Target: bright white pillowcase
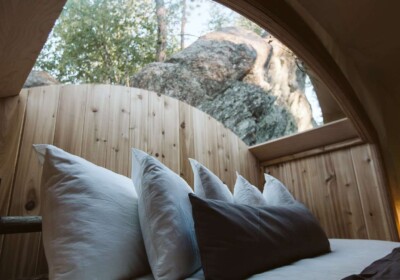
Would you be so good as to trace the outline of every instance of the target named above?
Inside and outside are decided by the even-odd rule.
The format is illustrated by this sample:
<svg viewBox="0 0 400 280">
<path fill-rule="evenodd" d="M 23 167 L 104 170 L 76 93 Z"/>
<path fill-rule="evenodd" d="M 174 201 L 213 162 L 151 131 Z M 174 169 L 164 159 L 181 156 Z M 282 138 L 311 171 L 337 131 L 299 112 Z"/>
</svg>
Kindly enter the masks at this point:
<svg viewBox="0 0 400 280">
<path fill-rule="evenodd" d="M 135 278 L 150 272 L 139 223 L 137 194 L 130 179 L 98 166 L 53 146 L 43 144 L 33 145 L 43 166 L 41 185 L 43 225 L 43 243 L 49 267 L 49 279 L 72 279 L 76 280 L 85 279 L 101 279 L 105 280 Z"/>
<path fill-rule="evenodd" d="M 280 206 L 289 204 L 298 203 L 288 190 L 284 184 L 274 177 L 268 174 L 264 174 L 266 182 L 264 186 L 263 195 L 265 199 L 268 206 Z"/>
<path fill-rule="evenodd" d="M 139 216 L 145 245 L 150 265 L 155 279 L 158 280 L 172 280 L 183 279 L 190 276 L 201 267 L 200 257 L 195 234 L 191 205 L 188 196 L 192 191 L 190 187 L 183 179 L 154 158 L 140 150 L 133 149 L 132 161 L 132 179 L 139 195 Z"/>
<path fill-rule="evenodd" d="M 245 178 L 238 173 L 236 173 L 237 177 L 234 189 L 233 198 L 234 196 L 234 202 L 238 204 L 246 204 L 252 206 L 258 207 L 259 206 L 267 206 L 267 202 L 260 190 L 247 181 Z"/>
<path fill-rule="evenodd" d="M 233 196 L 229 189 L 216 175 L 203 165 L 197 161 L 193 159 L 189 159 L 191 164 L 194 175 L 194 190 L 195 194 L 201 198 L 208 199 L 212 199 L 219 200 L 227 202 L 233 202 Z"/>
</svg>

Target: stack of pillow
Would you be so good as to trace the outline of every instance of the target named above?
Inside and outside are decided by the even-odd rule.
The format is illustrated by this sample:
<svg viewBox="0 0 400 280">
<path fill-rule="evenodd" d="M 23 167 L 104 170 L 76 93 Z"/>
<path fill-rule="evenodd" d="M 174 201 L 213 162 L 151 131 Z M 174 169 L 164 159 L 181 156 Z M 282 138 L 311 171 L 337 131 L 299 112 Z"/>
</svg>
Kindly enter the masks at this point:
<svg viewBox="0 0 400 280">
<path fill-rule="evenodd" d="M 281 182 L 269 175 L 265 175 L 266 182 L 263 193 L 238 174 L 233 195 L 222 181 L 208 169 L 197 161 L 190 159 L 194 174 L 194 192 L 184 180 L 153 157 L 137 149 L 133 149 L 132 180 L 105 169 L 50 145 L 34 145 L 40 160 L 43 164 L 42 185 L 43 241 L 48 262 L 50 279 L 136 279 L 151 272 L 156 280 L 185 279 L 203 268 L 205 279 L 241 279 L 303 258 L 316 256 L 330 251 L 327 237 L 312 214 L 300 203 L 296 201 Z"/>
</svg>

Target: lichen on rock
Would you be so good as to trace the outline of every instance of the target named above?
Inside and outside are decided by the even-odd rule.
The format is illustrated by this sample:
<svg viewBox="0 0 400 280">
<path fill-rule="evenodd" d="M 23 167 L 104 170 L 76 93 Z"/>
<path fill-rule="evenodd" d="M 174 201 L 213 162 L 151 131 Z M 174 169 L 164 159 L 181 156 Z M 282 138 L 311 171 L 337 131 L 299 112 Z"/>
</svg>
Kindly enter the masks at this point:
<svg viewBox="0 0 400 280">
<path fill-rule="evenodd" d="M 296 132 L 312 128 L 314 124 L 310 105 L 305 96 L 305 73 L 299 69 L 295 56 L 277 40 L 271 37 L 263 38 L 252 32 L 241 28 L 231 27 L 206 34 L 185 49 L 173 55 L 163 63 L 152 63 L 146 66 L 131 78 L 131 86 L 150 90 L 176 98 L 200 109 L 221 122 L 239 136 L 246 144 L 251 145 Z"/>
</svg>

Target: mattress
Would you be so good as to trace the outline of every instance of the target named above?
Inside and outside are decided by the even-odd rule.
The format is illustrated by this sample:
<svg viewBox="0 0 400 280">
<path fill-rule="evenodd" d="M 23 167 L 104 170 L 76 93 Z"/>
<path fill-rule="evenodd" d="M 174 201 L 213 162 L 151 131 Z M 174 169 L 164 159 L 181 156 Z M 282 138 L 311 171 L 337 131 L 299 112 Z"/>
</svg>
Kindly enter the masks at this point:
<svg viewBox="0 0 400 280">
<path fill-rule="evenodd" d="M 383 257 L 388 254 L 396 247 L 400 247 L 400 243 L 394 242 L 370 240 L 330 239 L 331 248 L 332 252 L 318 257 L 300 260 L 291 264 L 267 271 L 253 276 L 247 279 L 256 280 L 283 280 L 318 280 L 322 279 L 327 280 L 338 280 L 350 275 L 360 273 L 366 267 L 374 261 Z M 199 271 L 186 280 L 205 280 L 202 271 Z M 153 276 L 150 275 L 136 279 L 143 280 L 154 280 Z"/>
</svg>

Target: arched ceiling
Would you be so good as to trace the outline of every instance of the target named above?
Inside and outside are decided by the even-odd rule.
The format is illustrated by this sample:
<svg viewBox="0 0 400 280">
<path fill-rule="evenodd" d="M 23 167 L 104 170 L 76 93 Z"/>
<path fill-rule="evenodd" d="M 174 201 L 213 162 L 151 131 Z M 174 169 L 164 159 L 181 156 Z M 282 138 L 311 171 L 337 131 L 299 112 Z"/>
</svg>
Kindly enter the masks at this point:
<svg viewBox="0 0 400 280">
<path fill-rule="evenodd" d="M 328 87 L 344 111 L 355 123 L 363 138 L 368 141 L 379 144 L 383 157 L 393 202 L 398 218 L 400 216 L 400 85 L 397 80 L 399 73 L 397 69 L 400 64 L 400 35 L 398 37 L 400 1 L 392 0 L 385 1 L 367 0 L 338 0 L 334 1 L 330 0 L 218 0 L 222 3 L 250 18 L 273 33 L 276 37 L 293 49 L 310 67 Z"/>
</svg>

